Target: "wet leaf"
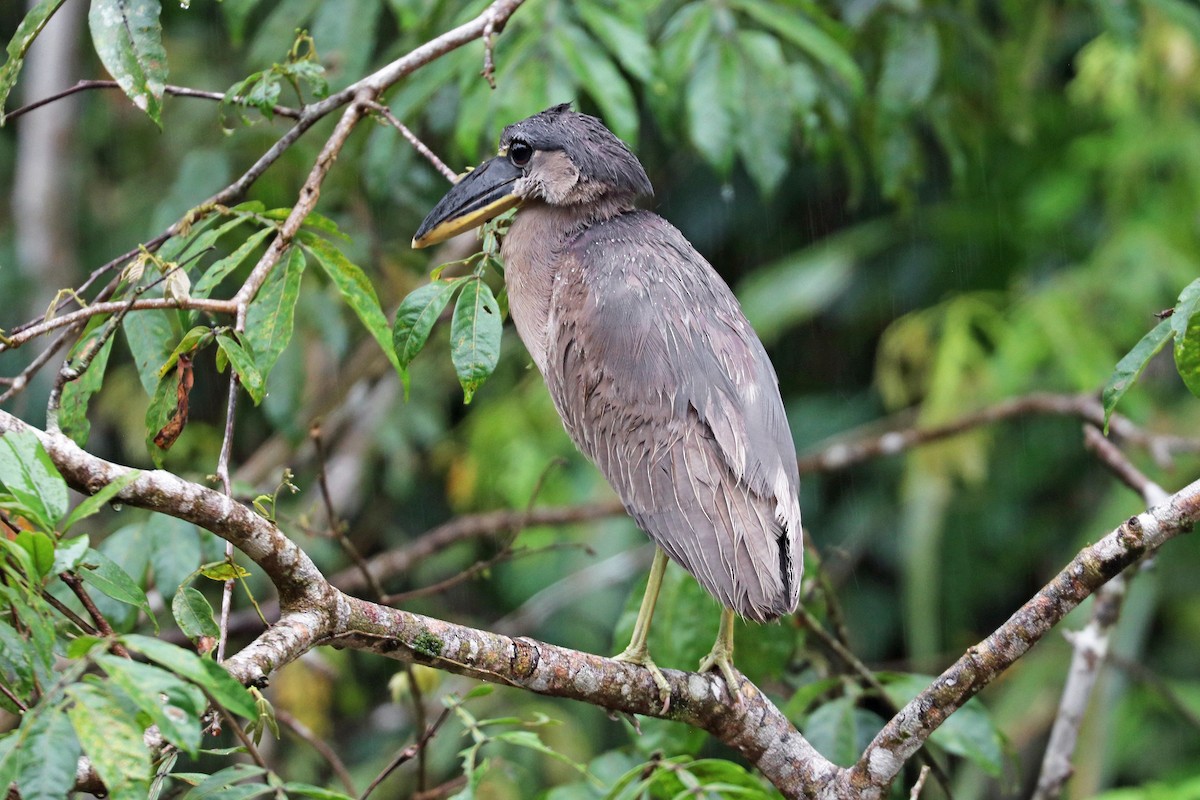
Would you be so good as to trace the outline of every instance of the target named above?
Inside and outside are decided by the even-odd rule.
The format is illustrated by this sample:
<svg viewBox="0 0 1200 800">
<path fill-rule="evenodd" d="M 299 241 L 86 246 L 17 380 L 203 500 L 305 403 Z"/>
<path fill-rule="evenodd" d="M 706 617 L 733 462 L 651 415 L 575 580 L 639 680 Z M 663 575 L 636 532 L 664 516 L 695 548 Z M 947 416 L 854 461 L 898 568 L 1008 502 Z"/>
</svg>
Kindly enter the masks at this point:
<svg viewBox="0 0 1200 800">
<path fill-rule="evenodd" d="M 294 325 L 294 314 L 306 261 L 303 251 L 297 247 L 293 247 L 288 255 L 282 273 L 278 272 L 260 291 L 248 308 L 246 323 L 246 339 L 265 382 L 279 357 L 290 341 Z"/>
<path fill-rule="evenodd" d="M 86 445 L 90 430 L 90 423 L 87 417 L 87 410 L 91 397 L 101 388 L 115 337 L 110 335 L 96 353 L 86 371 L 78 378 L 65 384 L 62 392 L 58 417 L 60 430 L 81 446 Z M 82 351 L 94 341 L 94 336 L 89 336 L 77 350 Z"/>
<path fill-rule="evenodd" d="M 213 609 L 201 592 L 193 587 L 181 586 L 174 596 L 172 603 L 172 613 L 181 631 L 193 641 L 203 636 L 218 637 L 220 632 L 213 615 Z"/>
<path fill-rule="evenodd" d="M 216 337 L 219 349 L 228 359 L 237 373 L 241 383 L 256 405 L 261 404 L 266 392 L 265 381 L 252 352 L 241 345 L 233 336 L 223 333 L 218 333 Z"/>
<path fill-rule="evenodd" d="M 70 796 L 75 780 L 76 768 L 80 747 L 68 716 L 62 713 L 61 706 L 49 708 L 38 705 L 36 711 L 26 714 L 15 737 L 19 744 L 16 783 L 22 800 L 58 800 Z"/>
<path fill-rule="evenodd" d="M 102 63 L 131 101 L 161 127 L 162 100 L 167 74 L 166 54 L 162 44 L 162 29 L 159 21 L 160 7 L 158 0 L 92 0 L 88 17 L 94 47 Z"/>
<path fill-rule="evenodd" d="M 66 511 L 68 501 L 66 484 L 33 432 L 27 430 L 10 432 L 0 438 L 0 482 L 19 503 L 23 514 L 35 522 L 44 530 L 51 530 Z"/>
<path fill-rule="evenodd" d="M 500 310 L 489 286 L 479 278 L 466 283 L 455 305 L 451 328 L 451 355 L 459 380 L 464 392 L 464 403 L 469 404 L 476 390 L 493 372 L 498 362 L 502 330 Z"/>
<path fill-rule="evenodd" d="M 412 361 L 424 346 L 434 326 L 456 289 L 461 285 L 462 281 L 435 281 L 411 292 L 400 305 L 393 330 L 393 342 L 397 356 L 402 367 L 407 368 Z"/>
<path fill-rule="evenodd" d="M 117 494 L 141 475 L 140 471 L 134 470 L 115 479 L 78 504 L 63 521 L 60 526 L 61 532 L 65 533 L 77 522 L 94 514 L 115 498 Z"/>
<path fill-rule="evenodd" d="M 125 604 L 138 608 L 153 619 L 153 614 L 144 592 L 129 574 L 116 562 L 107 556 L 93 549 L 89 549 L 76 573 L 85 582 L 106 596 Z"/>
<path fill-rule="evenodd" d="M 313 238 L 306 245 L 338 289 L 343 298 L 354 311 L 368 331 L 375 338 L 399 374 L 404 375 L 404 370 L 398 359 L 392 343 L 391 327 L 381 308 L 374 288 L 362 270 L 326 241 Z"/>
<path fill-rule="evenodd" d="M 143 800 L 147 797 L 152 770 L 150 754 L 143 742 L 143 728 L 128 709 L 111 694 L 100 687 L 92 684 L 77 683 L 66 689 L 67 693 L 75 702 L 68 710 L 68 715 L 84 753 L 88 756 L 107 789 L 110 800 Z"/>
<path fill-rule="evenodd" d="M 142 653 L 150 660 L 195 683 L 204 689 L 228 710 L 249 719 L 257 717 L 257 707 L 251 693 L 233 678 L 225 668 L 215 662 L 201 657 L 183 648 L 146 636 L 132 634 L 121 637 L 121 641 L 130 649 Z"/>
<path fill-rule="evenodd" d="M 1144 336 L 1117 364 L 1102 393 L 1102 399 L 1105 415 L 1105 430 L 1106 434 L 1109 419 L 1119 401 L 1136 381 L 1151 359 L 1158 354 L 1173 334 L 1173 320 L 1169 318 L 1163 320 Z"/>
</svg>

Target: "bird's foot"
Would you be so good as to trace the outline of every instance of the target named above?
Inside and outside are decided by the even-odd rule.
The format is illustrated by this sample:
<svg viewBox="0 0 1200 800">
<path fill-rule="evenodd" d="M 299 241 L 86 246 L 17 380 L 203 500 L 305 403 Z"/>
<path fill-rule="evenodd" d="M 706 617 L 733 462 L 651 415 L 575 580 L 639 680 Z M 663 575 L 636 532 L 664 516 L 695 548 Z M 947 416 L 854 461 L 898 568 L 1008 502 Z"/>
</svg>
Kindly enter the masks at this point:
<svg viewBox="0 0 1200 800">
<path fill-rule="evenodd" d="M 741 682 L 740 675 L 734 667 L 732 649 L 719 637 L 709 654 L 701 660 L 698 671 L 704 673 L 715 670 L 720 672 L 735 705 L 741 700 Z"/>
<path fill-rule="evenodd" d="M 659 697 L 663 704 L 660 712 L 665 715 L 670 708 L 671 696 L 671 687 L 665 676 L 651 658 L 646 647 L 636 647 L 632 644 L 620 654 L 614 657 L 614 660 L 641 666 L 647 669 L 659 691 Z"/>
</svg>

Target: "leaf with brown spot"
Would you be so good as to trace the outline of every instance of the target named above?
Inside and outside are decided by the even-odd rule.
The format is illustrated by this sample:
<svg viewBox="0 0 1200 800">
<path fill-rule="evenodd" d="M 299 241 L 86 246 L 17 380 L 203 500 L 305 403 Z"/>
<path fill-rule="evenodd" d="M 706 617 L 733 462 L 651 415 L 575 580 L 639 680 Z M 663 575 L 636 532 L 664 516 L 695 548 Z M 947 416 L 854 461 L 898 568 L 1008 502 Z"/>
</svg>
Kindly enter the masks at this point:
<svg viewBox="0 0 1200 800">
<path fill-rule="evenodd" d="M 155 435 L 153 439 L 154 444 L 163 450 L 168 450 L 175 442 L 182 432 L 187 422 L 189 405 L 189 397 L 194 381 L 192 366 L 192 359 L 190 355 L 179 354 L 176 369 L 177 380 L 176 385 L 176 403 L 167 422 Z"/>
</svg>

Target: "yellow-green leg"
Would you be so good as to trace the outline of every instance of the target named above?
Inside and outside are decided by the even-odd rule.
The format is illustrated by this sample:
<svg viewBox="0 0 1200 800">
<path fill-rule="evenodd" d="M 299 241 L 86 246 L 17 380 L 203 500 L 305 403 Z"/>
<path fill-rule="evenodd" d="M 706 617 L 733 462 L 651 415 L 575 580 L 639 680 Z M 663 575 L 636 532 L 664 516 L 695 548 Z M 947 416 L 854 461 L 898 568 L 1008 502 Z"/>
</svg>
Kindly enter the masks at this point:
<svg viewBox="0 0 1200 800">
<path fill-rule="evenodd" d="M 711 651 L 700 663 L 699 671 L 703 673 L 715 669 L 719 670 L 726 681 L 728 690 L 735 701 L 739 698 L 741 684 L 733 665 L 735 615 L 732 610 L 725 608 L 721 613 L 718 636 Z"/>
<path fill-rule="evenodd" d="M 639 665 L 649 670 L 655 683 L 658 687 L 663 704 L 664 713 L 669 708 L 670 698 L 670 686 L 663 674 L 650 657 L 647 642 L 649 630 L 668 560 L 664 551 L 660 547 L 656 549 L 646 588 L 635 624 L 630 643 L 624 651 L 615 657 L 616 660 Z"/>
</svg>

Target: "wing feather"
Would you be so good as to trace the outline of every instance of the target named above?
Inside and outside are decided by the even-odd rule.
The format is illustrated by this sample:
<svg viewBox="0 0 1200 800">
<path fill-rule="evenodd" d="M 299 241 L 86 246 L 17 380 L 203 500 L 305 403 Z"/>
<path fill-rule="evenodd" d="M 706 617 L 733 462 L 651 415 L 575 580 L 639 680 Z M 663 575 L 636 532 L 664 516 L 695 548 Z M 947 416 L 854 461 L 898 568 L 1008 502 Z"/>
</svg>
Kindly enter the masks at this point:
<svg viewBox="0 0 1200 800">
<path fill-rule="evenodd" d="M 746 617 L 764 621 L 794 610 L 798 599 L 800 521 L 795 453 L 771 363 L 728 287 L 676 229 L 650 212 L 631 212 L 591 226 L 562 254 L 551 314 L 545 378 L 568 432 L 611 483 L 638 524 L 717 599 Z"/>
</svg>

